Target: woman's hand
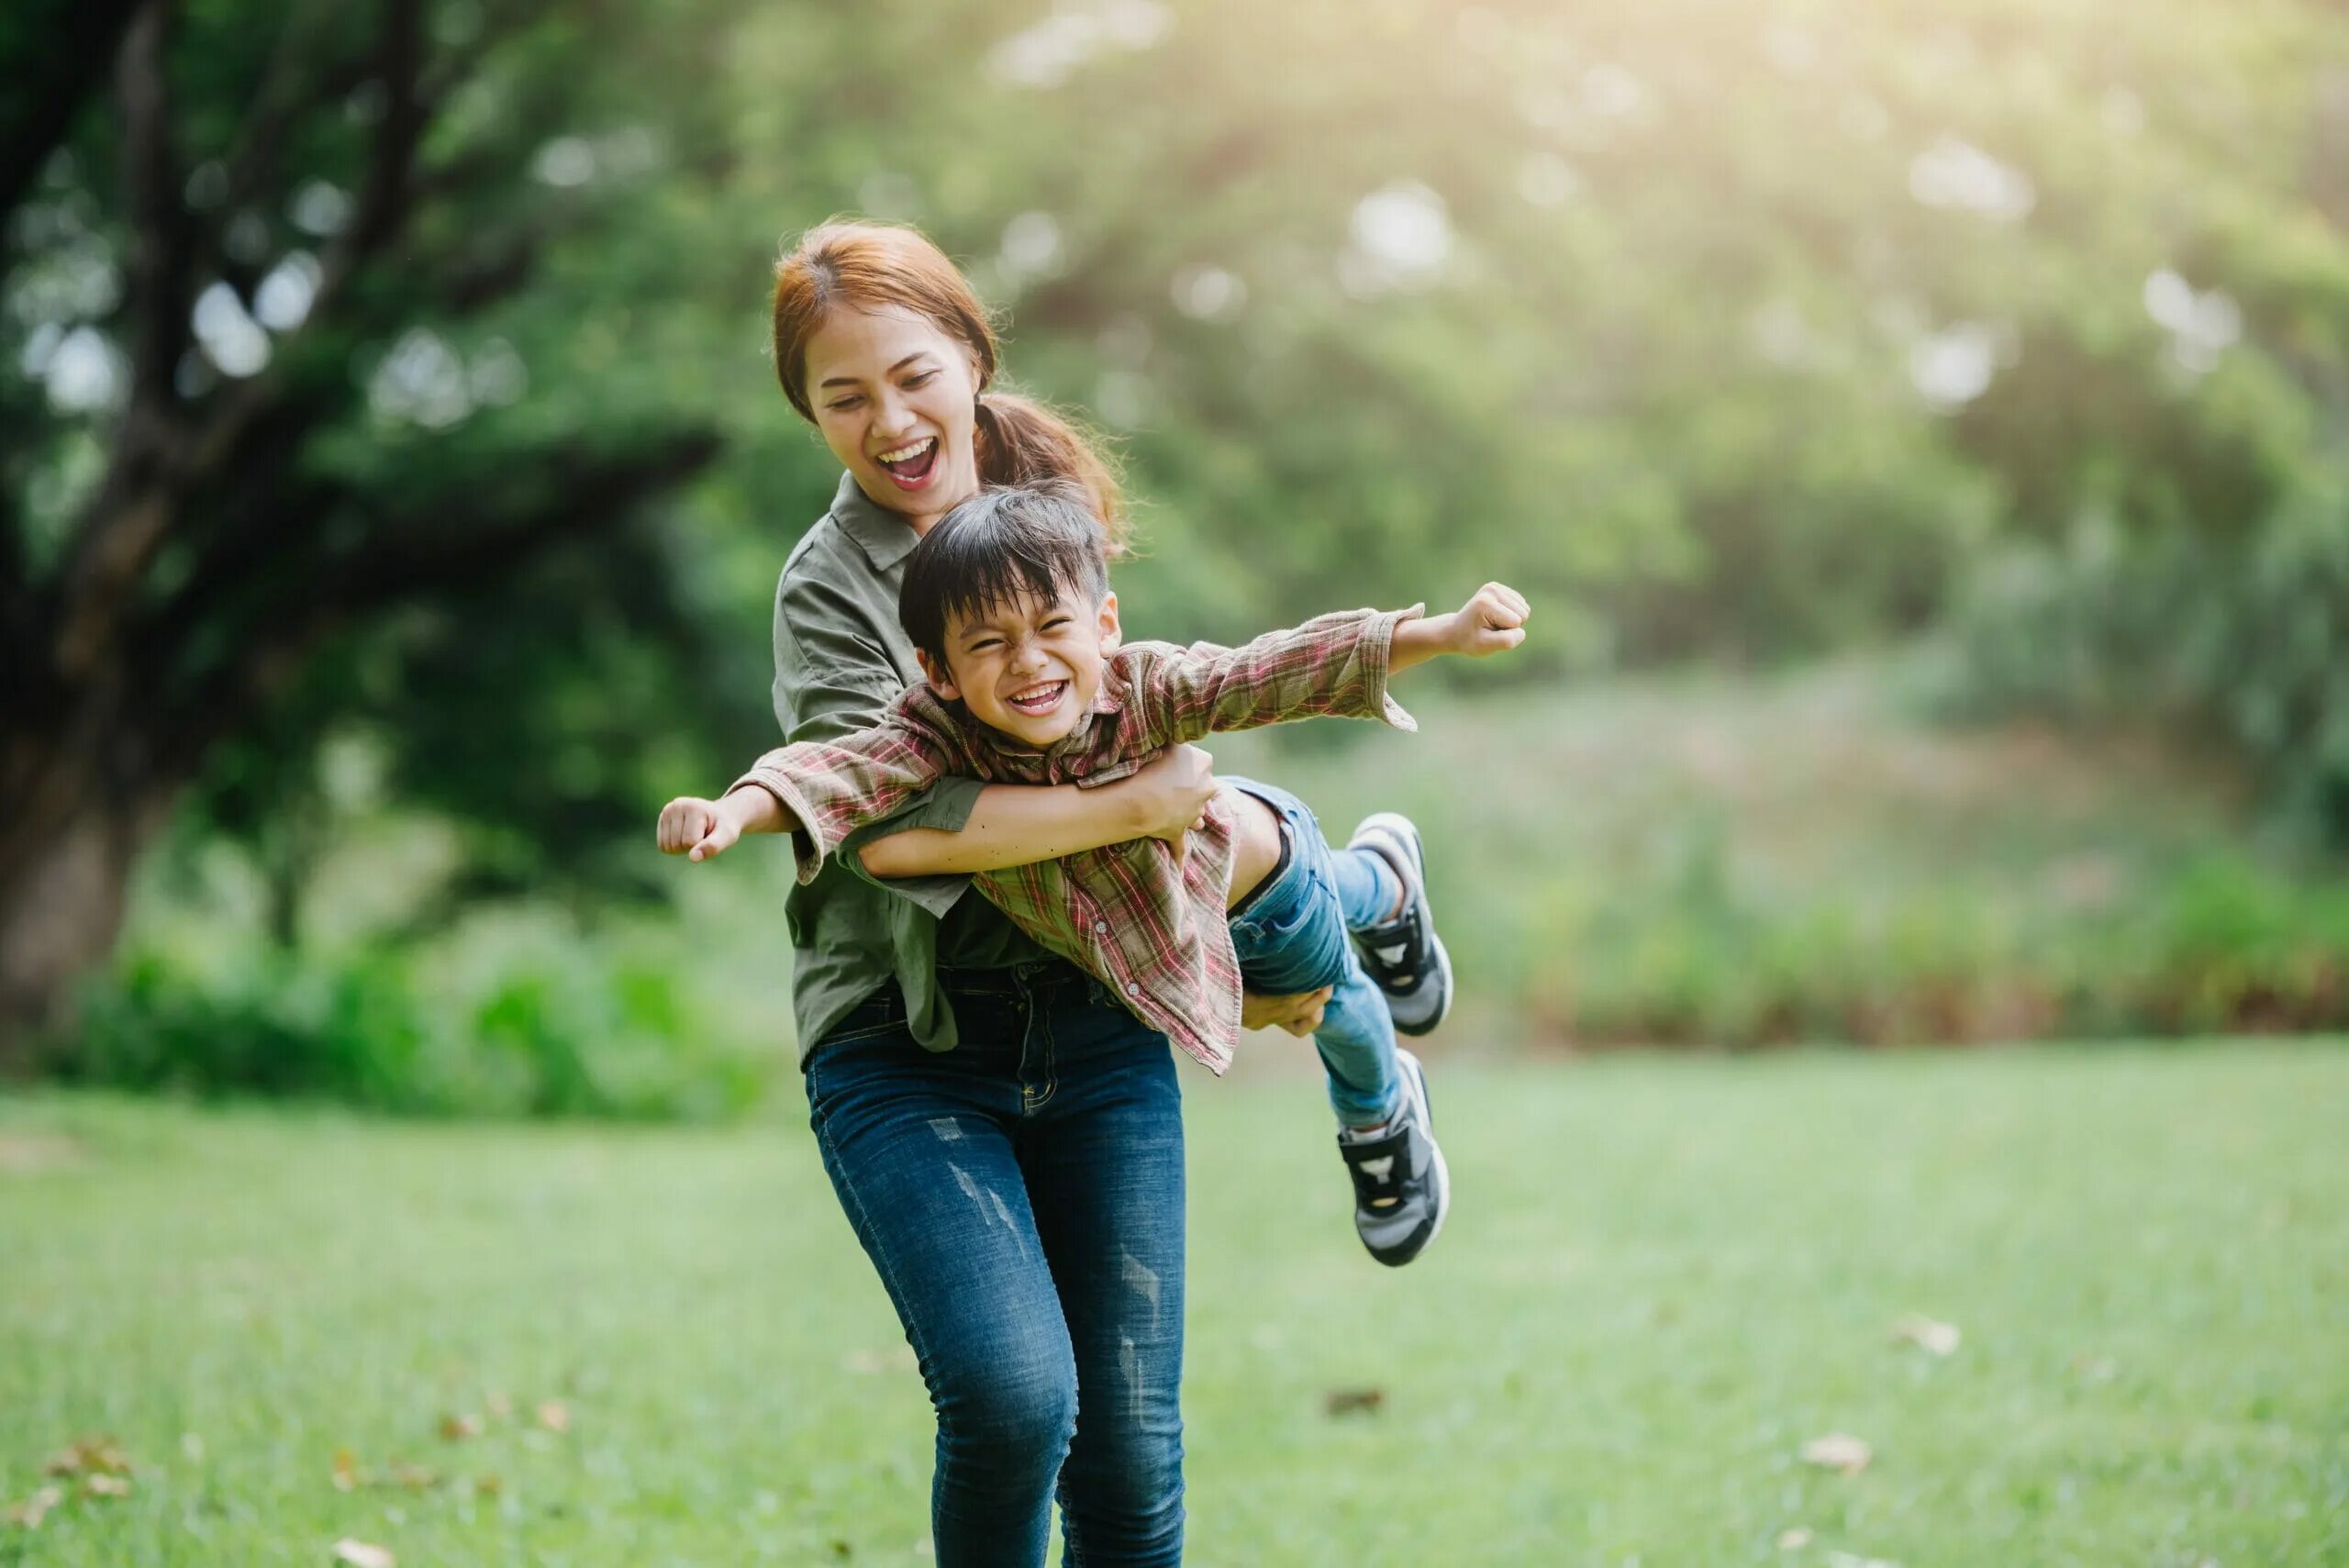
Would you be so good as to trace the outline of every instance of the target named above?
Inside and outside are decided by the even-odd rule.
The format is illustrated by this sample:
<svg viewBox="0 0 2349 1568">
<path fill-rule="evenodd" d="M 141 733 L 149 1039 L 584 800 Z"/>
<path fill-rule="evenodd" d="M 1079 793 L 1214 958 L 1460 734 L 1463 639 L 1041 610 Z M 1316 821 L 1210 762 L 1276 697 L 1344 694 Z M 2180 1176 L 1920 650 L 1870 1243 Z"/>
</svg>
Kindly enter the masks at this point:
<svg viewBox="0 0 2349 1568">
<path fill-rule="evenodd" d="M 1127 803 L 1134 813 L 1137 836 L 1155 837 L 1180 845 L 1186 831 L 1206 826 L 1206 808 L 1218 791 L 1209 753 L 1193 744 L 1175 747 L 1116 787 L 1127 792 Z"/>
<path fill-rule="evenodd" d="M 1309 1036 L 1321 1023 L 1326 1005 L 1332 993 L 1332 987 L 1325 986 L 1314 991 L 1288 995 L 1263 995 L 1251 992 L 1242 993 L 1242 1029 L 1252 1030 L 1277 1027 L 1297 1037 Z"/>
</svg>

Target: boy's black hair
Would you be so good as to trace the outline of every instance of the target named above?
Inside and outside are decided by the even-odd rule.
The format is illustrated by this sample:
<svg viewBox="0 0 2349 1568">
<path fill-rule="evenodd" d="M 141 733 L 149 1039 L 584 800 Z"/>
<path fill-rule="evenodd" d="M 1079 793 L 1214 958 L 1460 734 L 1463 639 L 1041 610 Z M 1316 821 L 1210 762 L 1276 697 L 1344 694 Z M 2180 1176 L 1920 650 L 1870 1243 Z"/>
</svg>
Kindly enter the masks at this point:
<svg viewBox="0 0 2349 1568">
<path fill-rule="evenodd" d="M 942 667 L 946 662 L 946 629 L 949 619 L 985 613 L 1027 595 L 1049 601 L 1066 590 L 1098 606 L 1108 592 L 1104 529 L 1079 490 L 1058 484 L 991 488 L 959 505 L 927 533 L 908 559 L 898 602 L 901 625 L 912 643 Z"/>
</svg>

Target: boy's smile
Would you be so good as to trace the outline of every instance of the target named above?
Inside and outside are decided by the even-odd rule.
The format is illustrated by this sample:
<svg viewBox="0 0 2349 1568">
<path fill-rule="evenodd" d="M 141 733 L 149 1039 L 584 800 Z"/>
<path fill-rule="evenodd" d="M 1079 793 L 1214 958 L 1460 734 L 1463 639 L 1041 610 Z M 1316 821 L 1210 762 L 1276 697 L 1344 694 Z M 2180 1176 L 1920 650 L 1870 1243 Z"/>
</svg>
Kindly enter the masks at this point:
<svg viewBox="0 0 2349 1568">
<path fill-rule="evenodd" d="M 961 700 L 980 723 L 1040 750 L 1066 738 L 1090 711 L 1099 689 L 1107 657 L 1118 648 L 1120 635 L 1114 593 L 1095 606 L 1085 595 L 1063 589 L 1048 602 L 1025 594 L 968 616 L 949 617 L 946 628 L 947 669 L 941 671 L 925 652 L 921 659 L 930 684 L 945 698 Z"/>
</svg>

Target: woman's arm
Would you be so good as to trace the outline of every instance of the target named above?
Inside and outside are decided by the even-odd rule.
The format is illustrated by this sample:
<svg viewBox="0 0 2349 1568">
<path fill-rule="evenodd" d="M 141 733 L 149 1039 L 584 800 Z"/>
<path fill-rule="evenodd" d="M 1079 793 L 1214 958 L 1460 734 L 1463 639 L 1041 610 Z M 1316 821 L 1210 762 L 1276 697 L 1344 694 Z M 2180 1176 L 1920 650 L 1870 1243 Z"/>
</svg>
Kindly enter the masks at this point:
<svg viewBox="0 0 2349 1568">
<path fill-rule="evenodd" d="M 882 878 L 991 871 L 1031 863 L 1141 837 L 1157 837 L 1179 842 L 1183 834 L 1197 824 L 1217 789 L 1209 753 L 1192 746 L 1180 746 L 1124 781 L 1097 788 L 1001 784 L 984 788 L 960 832 L 914 827 L 866 844 L 857 852 L 867 873 Z"/>
</svg>

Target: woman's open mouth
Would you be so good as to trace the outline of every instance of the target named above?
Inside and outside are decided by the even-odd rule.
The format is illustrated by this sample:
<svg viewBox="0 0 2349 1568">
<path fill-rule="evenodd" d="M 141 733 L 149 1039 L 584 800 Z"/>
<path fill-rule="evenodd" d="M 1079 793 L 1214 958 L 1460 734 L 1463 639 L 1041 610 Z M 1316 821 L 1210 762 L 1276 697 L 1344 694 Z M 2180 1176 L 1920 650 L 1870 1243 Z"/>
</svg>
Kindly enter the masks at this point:
<svg viewBox="0 0 2349 1568">
<path fill-rule="evenodd" d="M 1016 711 L 1030 717 L 1044 717 L 1057 707 L 1069 684 L 1065 679 L 1036 684 L 1008 695 L 1004 699 L 1007 705 Z"/>
<path fill-rule="evenodd" d="M 917 491 L 931 480 L 939 449 L 938 439 L 930 436 L 879 455 L 875 460 L 900 488 Z"/>
</svg>

